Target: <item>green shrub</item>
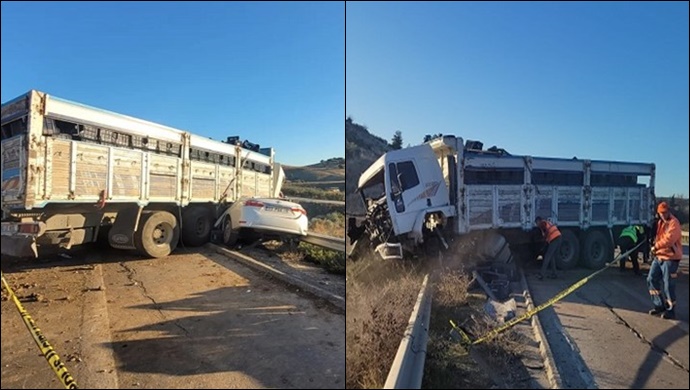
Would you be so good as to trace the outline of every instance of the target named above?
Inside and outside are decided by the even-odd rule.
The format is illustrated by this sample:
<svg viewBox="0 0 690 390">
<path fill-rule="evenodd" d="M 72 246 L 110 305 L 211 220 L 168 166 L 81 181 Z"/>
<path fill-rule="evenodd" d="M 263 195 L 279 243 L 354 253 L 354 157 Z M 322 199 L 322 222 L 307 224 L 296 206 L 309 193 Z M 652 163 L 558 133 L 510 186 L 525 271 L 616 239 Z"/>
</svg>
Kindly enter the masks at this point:
<svg viewBox="0 0 690 390">
<path fill-rule="evenodd" d="M 310 261 L 323 266 L 328 272 L 338 274 L 345 274 L 345 254 L 341 252 L 324 249 L 317 246 L 302 242 L 300 242 L 299 247 L 305 255 L 305 260 Z"/>
</svg>

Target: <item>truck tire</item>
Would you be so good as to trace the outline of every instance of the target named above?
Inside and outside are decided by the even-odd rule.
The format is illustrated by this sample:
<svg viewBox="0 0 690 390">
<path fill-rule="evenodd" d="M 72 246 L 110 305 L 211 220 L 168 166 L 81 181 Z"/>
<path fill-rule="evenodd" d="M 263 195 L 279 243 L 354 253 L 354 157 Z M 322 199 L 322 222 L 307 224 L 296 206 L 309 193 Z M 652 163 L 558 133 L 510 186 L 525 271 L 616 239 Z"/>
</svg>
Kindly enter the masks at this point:
<svg viewBox="0 0 690 390">
<path fill-rule="evenodd" d="M 179 226 L 175 217 L 170 213 L 166 211 L 159 211 L 142 214 L 138 229 L 134 236 L 135 246 L 142 255 L 147 257 L 158 258 L 168 256 L 177 246 L 179 240 L 180 232 Z"/>
<path fill-rule="evenodd" d="M 562 236 L 560 249 L 556 256 L 556 264 L 558 269 L 565 270 L 574 269 L 577 265 L 579 260 L 580 244 L 577 236 L 571 229 L 564 229 L 560 231 Z"/>
<path fill-rule="evenodd" d="M 198 206 L 193 206 L 186 209 L 183 213 L 181 235 L 182 241 L 186 246 L 197 247 L 202 245 L 208 242 L 210 238 L 212 227 L 211 212 L 207 208 Z"/>
<path fill-rule="evenodd" d="M 235 246 L 239 238 L 239 231 L 232 229 L 232 225 L 231 220 L 229 214 L 225 219 L 223 223 L 223 242 L 225 246 L 231 247 Z"/>
<path fill-rule="evenodd" d="M 504 236 L 495 232 L 490 232 L 483 238 L 481 252 L 483 256 L 499 263 L 510 263 L 513 259 L 510 246 L 508 242 Z"/>
<path fill-rule="evenodd" d="M 613 261 L 613 244 L 612 244 L 608 234 L 604 230 L 596 229 L 589 229 L 586 233 L 582 248 L 582 262 L 585 267 L 592 269 L 597 269 L 603 267 L 608 262 Z"/>
</svg>

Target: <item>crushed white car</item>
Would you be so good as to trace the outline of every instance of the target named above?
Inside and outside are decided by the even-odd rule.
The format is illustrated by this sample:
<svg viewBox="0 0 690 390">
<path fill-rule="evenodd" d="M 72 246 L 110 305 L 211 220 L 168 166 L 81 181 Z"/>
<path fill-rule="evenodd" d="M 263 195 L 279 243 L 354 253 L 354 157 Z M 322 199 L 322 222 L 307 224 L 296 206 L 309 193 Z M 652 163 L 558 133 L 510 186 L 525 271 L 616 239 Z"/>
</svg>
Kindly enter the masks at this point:
<svg viewBox="0 0 690 390">
<path fill-rule="evenodd" d="M 301 205 L 283 199 L 273 198 L 245 198 L 237 201 L 228 209 L 222 221 L 223 241 L 224 245 L 233 246 L 243 235 L 280 236 L 307 236 L 308 220 L 306 211 Z"/>
</svg>

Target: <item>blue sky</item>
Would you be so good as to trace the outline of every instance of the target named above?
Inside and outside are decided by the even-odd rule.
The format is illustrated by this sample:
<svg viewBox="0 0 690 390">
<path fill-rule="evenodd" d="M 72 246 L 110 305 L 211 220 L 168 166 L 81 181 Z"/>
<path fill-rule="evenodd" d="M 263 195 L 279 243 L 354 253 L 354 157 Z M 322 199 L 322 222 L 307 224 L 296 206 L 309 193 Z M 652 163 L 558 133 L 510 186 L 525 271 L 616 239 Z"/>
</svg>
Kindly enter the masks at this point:
<svg viewBox="0 0 690 390">
<path fill-rule="evenodd" d="M 483 141 L 486 148 L 496 144 L 514 154 L 620 161 L 653 162 L 657 166 L 656 195 L 688 194 L 689 160 L 688 2 L 560 3 L 349 3 L 346 7 L 346 115 L 388 141 L 397 129 L 401 131 L 405 145 L 421 143 L 424 134 L 443 133 Z"/>
<path fill-rule="evenodd" d="M 290 165 L 308 165 L 324 159 L 344 156 L 344 3 L 181 3 L 177 2 L 137 3 L 11 3 L 3 1 L 1 11 L 1 96 L 5 102 L 31 89 L 37 89 L 62 98 L 152 121 L 216 139 L 238 135 L 264 147 L 274 146 L 277 161 Z"/>
</svg>

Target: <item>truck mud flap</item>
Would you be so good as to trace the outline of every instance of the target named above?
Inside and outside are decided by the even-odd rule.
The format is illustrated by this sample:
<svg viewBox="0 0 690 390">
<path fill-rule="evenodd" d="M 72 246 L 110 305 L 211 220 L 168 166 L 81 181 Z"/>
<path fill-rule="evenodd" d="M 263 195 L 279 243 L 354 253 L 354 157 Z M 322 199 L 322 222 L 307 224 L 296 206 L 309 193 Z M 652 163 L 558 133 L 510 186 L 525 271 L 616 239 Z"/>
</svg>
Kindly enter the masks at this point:
<svg viewBox="0 0 690 390">
<path fill-rule="evenodd" d="M 2 236 L 0 241 L 1 247 L 0 253 L 4 256 L 8 256 L 18 258 L 34 258 L 38 257 L 37 247 L 35 237 L 15 235 L 13 236 Z"/>
<path fill-rule="evenodd" d="M 108 239 L 110 246 L 114 248 L 127 250 L 136 248 L 134 241 L 134 232 L 136 231 L 141 212 L 141 208 L 137 207 L 131 207 L 118 212 L 116 219 L 108 235 Z"/>
</svg>

